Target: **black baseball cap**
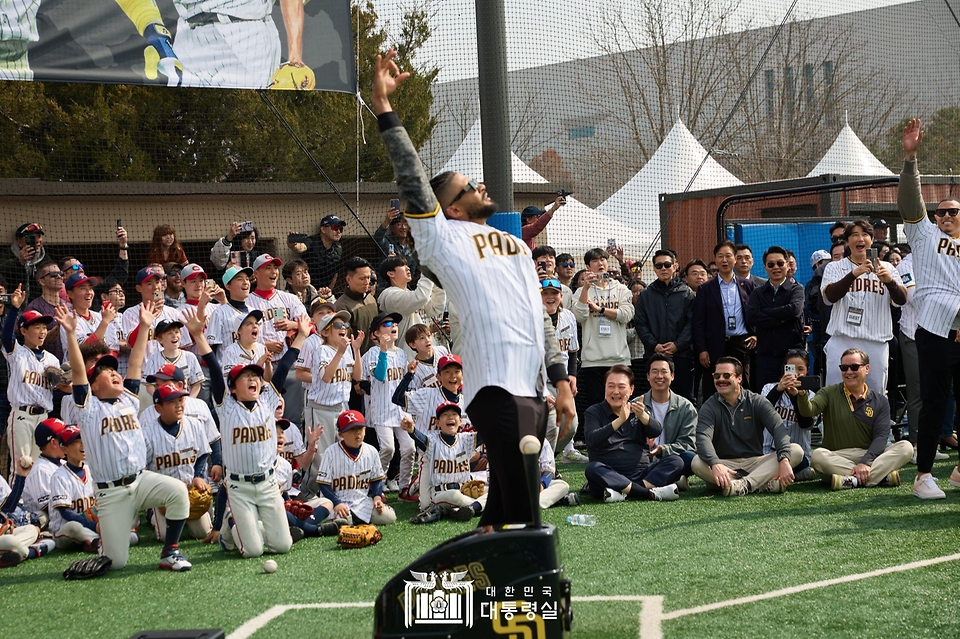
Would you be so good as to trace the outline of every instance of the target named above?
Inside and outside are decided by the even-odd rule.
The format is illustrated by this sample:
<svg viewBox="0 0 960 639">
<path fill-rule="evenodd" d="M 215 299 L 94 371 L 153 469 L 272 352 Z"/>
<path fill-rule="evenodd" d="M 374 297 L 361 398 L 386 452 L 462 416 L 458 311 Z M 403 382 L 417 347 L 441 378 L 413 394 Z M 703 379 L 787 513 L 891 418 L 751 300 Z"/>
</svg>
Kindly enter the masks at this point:
<svg viewBox="0 0 960 639">
<path fill-rule="evenodd" d="M 371 334 L 377 331 L 382 324 L 387 321 L 392 321 L 398 324 L 402 321 L 403 317 L 400 313 L 390 313 L 382 312 L 373 318 L 370 327 L 370 332 Z"/>
<path fill-rule="evenodd" d="M 332 227 L 336 226 L 345 227 L 345 222 L 337 216 L 332 214 L 324 217 L 321 221 L 320 226 L 328 226 Z"/>
<path fill-rule="evenodd" d="M 537 217 L 545 213 L 545 210 L 539 208 L 535 206 L 527 206 L 521 213 L 521 218 Z"/>
</svg>

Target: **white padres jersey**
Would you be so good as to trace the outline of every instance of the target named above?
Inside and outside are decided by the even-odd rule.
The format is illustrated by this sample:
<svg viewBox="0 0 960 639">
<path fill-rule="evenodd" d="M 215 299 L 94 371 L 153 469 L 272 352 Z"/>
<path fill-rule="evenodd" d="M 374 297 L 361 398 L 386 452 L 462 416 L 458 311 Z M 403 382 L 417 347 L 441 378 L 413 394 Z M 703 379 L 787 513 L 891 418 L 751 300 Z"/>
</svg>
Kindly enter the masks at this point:
<svg viewBox="0 0 960 639">
<path fill-rule="evenodd" d="M 55 472 L 62 464 L 53 462 L 45 457 L 39 457 L 27 477 L 25 483 L 22 495 L 23 506 L 25 510 L 36 512 L 46 508 L 50 499 L 51 491 L 51 478 Z"/>
<path fill-rule="evenodd" d="M 186 396 L 184 399 L 184 417 L 190 416 L 202 423 L 207 437 L 207 441 L 211 444 L 220 438 L 220 432 L 211 412 L 206 402 L 197 398 Z"/>
<path fill-rule="evenodd" d="M 421 360 L 414 372 L 412 380 L 408 388 L 412 391 L 425 387 L 440 387 L 440 382 L 437 376 L 436 365 L 440 358 L 448 354 L 448 350 L 444 346 L 434 345 L 434 355 L 432 364 L 427 364 Z"/>
<path fill-rule="evenodd" d="M 548 472 L 555 475 L 556 473 L 556 463 L 555 461 L 556 455 L 553 447 L 547 439 L 544 439 L 541 446 L 541 451 L 538 460 L 539 472 L 542 474 Z"/>
<path fill-rule="evenodd" d="M 184 413 L 177 436 L 171 435 L 160 425 L 157 412 L 151 405 L 141 413 L 140 420 L 147 451 L 147 469 L 179 480 L 189 484 L 195 476 L 194 467 L 198 458 L 211 452 L 205 427 L 199 420 Z"/>
<path fill-rule="evenodd" d="M 426 434 L 433 431 L 438 431 L 437 421 L 435 411 L 440 404 L 450 401 L 441 389 L 436 387 L 428 387 L 413 391 L 409 391 L 405 394 L 406 404 L 404 408 L 415 420 L 415 427 Z M 463 401 L 463 396 L 461 392 L 456 397 L 456 403 L 460 406 L 462 417 L 461 429 L 463 430 L 470 425 Z"/>
<path fill-rule="evenodd" d="M 1 0 L 0 5 L 0 41 L 14 41 L 35 42 L 39 40 L 39 33 L 37 21 L 37 16 L 40 0 Z"/>
<path fill-rule="evenodd" d="M 172 359 L 168 359 L 161 350 L 154 353 L 146 358 L 142 368 L 143 373 L 142 382 L 146 384 L 146 376 L 155 373 L 166 364 L 173 364 L 183 372 L 186 380 L 186 390 L 189 390 L 192 385 L 206 380 L 198 359 L 193 353 L 182 349 L 178 349 L 178 355 Z"/>
<path fill-rule="evenodd" d="M 129 352 L 119 354 L 121 349 L 121 342 L 125 341 L 126 337 L 122 327 L 122 316 L 118 316 L 109 325 L 104 335 L 104 340 L 108 348 L 115 353 L 118 353 L 118 372 L 121 376 L 125 376 L 128 366 L 129 356 Z"/>
<path fill-rule="evenodd" d="M 831 336 L 838 335 L 854 339 L 877 342 L 886 342 L 892 339 L 892 318 L 890 308 L 892 303 L 887 285 L 882 282 L 875 273 L 864 274 L 855 279 L 850 289 L 838 302 L 831 304 L 824 293 L 827 286 L 840 280 L 858 266 L 848 258 L 828 263 L 825 268 L 821 288 L 825 304 L 833 306 L 827 331 Z M 882 265 L 891 273 L 894 285 L 902 285 L 899 273 L 891 264 L 881 261 Z"/>
<path fill-rule="evenodd" d="M 336 351 L 332 346 L 316 343 L 305 353 L 301 352 L 302 357 L 297 361 L 297 367 L 309 371 L 312 375 L 312 382 L 307 390 L 307 398 L 316 404 L 324 406 L 332 406 L 349 401 L 353 371 L 355 361 L 352 347 L 348 346 L 341 356 L 330 383 L 324 382 L 322 378 L 328 366 L 336 355 Z"/>
<path fill-rule="evenodd" d="M 286 338 L 286 331 L 281 331 L 275 328 L 274 324 L 275 320 L 288 319 L 296 320 L 308 313 L 302 302 L 293 294 L 274 289 L 267 299 L 252 291 L 246 301 L 246 306 L 252 310 L 256 309 L 263 311 L 263 319 L 261 323 L 260 339 L 266 342 L 270 341 L 283 343 L 283 350 L 278 354 L 274 354 L 273 363 L 278 362 L 287 351 Z"/>
<path fill-rule="evenodd" d="M 52 387 L 44 374 L 44 370 L 50 366 L 60 368 L 60 361 L 48 351 L 42 350 L 39 356 L 28 348 L 15 341 L 13 352 L 8 352 L 3 348 L 3 353 L 7 361 L 8 367 L 8 385 L 6 390 L 8 401 L 15 411 L 18 406 L 39 406 L 50 412 L 53 408 L 53 398 Z"/>
<path fill-rule="evenodd" d="M 163 348 L 154 338 L 153 328 L 161 321 L 181 321 L 181 313 L 176 309 L 166 306 L 162 306 L 160 315 L 154 319 L 152 327 L 147 336 L 149 340 L 146 347 L 145 361 Z M 139 325 L 139 303 L 124 311 L 121 317 L 121 324 L 125 340 L 129 340 L 129 336 Z M 184 348 L 192 344 L 192 339 L 185 326 L 181 331 L 181 339 L 180 348 Z M 138 338 L 143 336 L 138 334 Z"/>
<path fill-rule="evenodd" d="M 427 434 L 428 444 L 423 456 L 425 469 L 429 469 L 428 485 L 433 486 L 449 483 L 464 483 L 470 479 L 470 460 L 475 450 L 475 433 L 458 433 L 455 437 L 453 444 L 448 444 L 442 439 L 440 431 L 434 431 Z"/>
<path fill-rule="evenodd" d="M 209 344 L 217 349 L 218 357 L 225 347 L 237 341 L 238 337 L 237 331 L 244 318 L 248 315 L 248 311 L 240 310 L 228 303 L 217 305 L 211 314 L 207 324 L 206 335 Z M 262 342 L 262 330 L 257 340 Z"/>
<path fill-rule="evenodd" d="M 51 477 L 51 492 L 49 514 L 49 530 L 56 535 L 67 521 L 60 513 L 61 508 L 68 508 L 78 514 L 84 513 L 87 509 L 96 507 L 94 492 L 94 483 L 89 466 L 85 466 L 83 480 L 79 477 L 64 464 Z"/>
<path fill-rule="evenodd" d="M 61 421 L 66 425 L 77 424 L 79 423 L 79 412 L 73 399 L 72 394 L 67 394 L 61 399 L 60 416 Z"/>
<path fill-rule="evenodd" d="M 811 452 L 811 430 L 801 428 L 798 422 L 798 414 L 791 401 L 789 394 L 784 392 L 774 409 L 783 420 L 783 424 L 789 434 L 791 443 L 799 444 L 804 452 L 804 456 L 809 459 Z M 773 437 L 765 428 L 763 434 L 763 453 L 768 454 L 776 450 Z M 764 386 L 761 393 L 765 397 L 775 387 L 777 383 L 769 383 Z M 807 397 L 812 401 L 815 396 L 815 392 L 810 390 Z"/>
<path fill-rule="evenodd" d="M 181 18 L 185 20 L 200 13 L 221 13 L 244 20 L 259 20 L 271 15 L 274 0 L 177 0 L 174 4 Z"/>
<path fill-rule="evenodd" d="M 478 391 L 485 386 L 500 386 L 517 397 L 537 397 L 537 379 L 544 362 L 544 314 L 536 271 L 529 249 L 523 241 L 512 235 L 489 226 L 467 221 L 448 220 L 440 211 L 439 204 L 434 211 L 425 214 L 405 213 L 422 262 L 439 277 L 452 307 L 457 309 L 461 329 L 458 353 L 464 362 L 464 401 L 468 407 Z"/>
<path fill-rule="evenodd" d="M 93 395 L 87 386 L 87 395 L 82 405 L 78 405 L 79 425 L 89 468 L 95 482 L 111 482 L 144 470 L 146 466 L 146 446 L 137 416 L 140 403 L 138 396 L 125 389 L 119 399 L 111 402 L 102 401 Z"/>
<path fill-rule="evenodd" d="M 281 456 L 278 456 L 276 464 L 275 476 L 276 478 L 277 484 L 281 492 L 287 492 L 292 489 L 293 469 L 291 464 L 288 460 Z"/>
<path fill-rule="evenodd" d="M 320 464 L 317 481 L 319 485 L 329 485 L 342 502 L 346 504 L 354 514 L 365 521 L 370 521 L 373 509 L 373 500 L 368 494 L 372 483 L 385 478 L 380 461 L 379 452 L 371 445 L 363 443 L 360 448 L 359 455 L 355 458 L 349 453 L 341 440 L 337 445 L 329 447 L 324 453 Z"/>
<path fill-rule="evenodd" d="M 306 362 L 312 361 L 313 352 L 323 344 L 323 341 L 317 333 L 311 333 L 305 340 L 295 364 L 295 368 L 304 370 L 311 371 L 311 367 L 306 366 Z M 311 384 L 306 382 L 301 382 L 301 385 L 305 392 L 310 388 Z"/>
<path fill-rule="evenodd" d="M 234 342 L 221 348 L 218 357 L 222 366 L 222 374 L 226 380 L 229 373 L 230 369 L 237 365 L 245 365 L 256 364 L 262 358 L 266 351 L 264 344 L 255 341 L 251 349 L 247 349 L 241 346 L 239 342 Z"/>
<path fill-rule="evenodd" d="M 78 313 L 76 317 L 77 321 L 76 335 L 78 343 L 81 344 L 92 334 L 97 330 L 102 320 L 101 314 L 95 311 L 90 311 L 86 318 Z M 65 358 L 68 351 L 66 331 L 62 330 L 60 333 L 60 340 Z M 104 341 L 106 344 L 106 335 Z"/>
<path fill-rule="evenodd" d="M 914 276 L 913 261 L 913 254 L 906 255 L 897 267 L 902 282 L 907 291 L 907 303 L 902 306 L 902 310 L 900 322 L 900 329 L 902 334 L 911 339 L 914 339 L 917 326 L 916 293 L 916 280 Z"/>
<path fill-rule="evenodd" d="M 277 457 L 277 442 L 275 412 L 280 403 L 280 396 L 272 384 L 265 383 L 258 400 L 251 409 L 239 402 L 229 393 L 225 396 L 223 403 L 217 410 L 220 420 L 222 432 L 222 453 L 225 472 L 243 475 L 249 475 L 267 472 L 274 467 Z"/>
<path fill-rule="evenodd" d="M 285 443 L 280 456 L 292 465 L 295 459 L 307 451 L 301 432 L 296 424 L 292 424 L 284 431 L 285 439 Z"/>
<path fill-rule="evenodd" d="M 577 332 L 577 322 L 573 312 L 565 308 L 560 308 L 557 324 L 555 328 L 564 367 L 567 367 L 571 354 L 579 351 L 580 347 Z"/>
<path fill-rule="evenodd" d="M 946 338 L 960 312 L 960 238 L 952 238 L 941 230 L 925 215 L 919 221 L 906 221 L 905 230 L 914 258 L 914 275 L 916 280 L 917 325 L 938 336 Z"/>
<path fill-rule="evenodd" d="M 405 353 L 400 349 L 395 347 L 393 351 L 387 352 L 387 365 L 386 380 L 382 382 L 374 377 L 373 372 L 377 365 L 381 351 L 379 346 L 374 345 L 361 357 L 362 363 L 361 380 L 370 380 L 371 392 L 365 399 L 366 410 L 365 414 L 368 425 L 375 427 L 399 427 L 402 417 L 401 408 L 392 402 L 392 396 L 406 372 L 407 361 Z"/>
</svg>

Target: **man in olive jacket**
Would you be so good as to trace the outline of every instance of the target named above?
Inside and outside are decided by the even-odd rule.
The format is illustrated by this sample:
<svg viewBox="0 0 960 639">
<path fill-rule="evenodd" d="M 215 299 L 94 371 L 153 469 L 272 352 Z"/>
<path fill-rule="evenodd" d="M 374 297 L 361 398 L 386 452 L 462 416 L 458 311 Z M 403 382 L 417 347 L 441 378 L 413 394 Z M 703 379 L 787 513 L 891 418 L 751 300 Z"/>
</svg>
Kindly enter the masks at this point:
<svg viewBox="0 0 960 639">
<path fill-rule="evenodd" d="M 677 482 L 679 488 L 684 491 L 688 485 L 684 478 L 692 476 L 691 463 L 696 455 L 695 440 L 698 413 L 693 404 L 686 398 L 671 390 L 671 384 L 674 380 L 674 362 L 667 356 L 661 353 L 656 353 L 649 359 L 647 377 L 651 390 L 642 397 L 647 412 L 662 427 L 661 434 L 655 438 L 655 444 L 648 453 L 652 459 L 663 458 L 677 454 L 683 461 L 683 481 Z"/>
</svg>

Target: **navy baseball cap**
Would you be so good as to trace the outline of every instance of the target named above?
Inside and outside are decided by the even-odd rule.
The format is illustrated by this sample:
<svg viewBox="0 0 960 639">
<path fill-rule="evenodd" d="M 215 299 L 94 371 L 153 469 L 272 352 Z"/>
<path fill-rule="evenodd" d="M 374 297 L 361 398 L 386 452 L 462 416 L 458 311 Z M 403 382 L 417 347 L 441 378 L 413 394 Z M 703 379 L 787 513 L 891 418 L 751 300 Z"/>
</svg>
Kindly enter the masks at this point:
<svg viewBox="0 0 960 639">
<path fill-rule="evenodd" d="M 540 209 L 535 206 L 527 206 L 521 213 L 521 218 L 537 217 L 545 213 L 545 210 Z"/>
<path fill-rule="evenodd" d="M 889 224 L 883 219 L 878 219 L 873 222 L 872 226 L 875 228 L 888 228 Z"/>
<path fill-rule="evenodd" d="M 166 332 L 173 329 L 181 329 L 185 326 L 182 322 L 175 320 L 161 320 L 156 326 L 154 330 L 154 338 L 156 339 L 161 335 Z"/>
<path fill-rule="evenodd" d="M 17 228 L 15 235 L 18 240 L 29 234 L 35 234 L 44 235 L 44 231 L 40 224 L 36 223 L 26 223 Z"/>
<path fill-rule="evenodd" d="M 80 272 L 75 272 L 68 277 L 64 284 L 66 290 L 69 291 L 77 287 L 87 283 L 93 284 L 92 280 Z"/>
<path fill-rule="evenodd" d="M 185 383 L 186 379 L 183 370 L 171 363 L 167 363 L 162 366 L 155 374 L 147 375 L 145 379 L 148 384 L 154 384 L 160 381 L 173 381 Z"/>
<path fill-rule="evenodd" d="M 135 280 L 137 285 L 154 278 L 161 279 L 165 279 L 166 275 L 161 269 L 154 267 L 145 267 L 138 272 Z"/>
<path fill-rule="evenodd" d="M 88 378 L 88 382 L 92 383 L 96 377 L 95 373 L 99 373 L 104 368 L 115 370 L 119 370 L 119 362 L 115 356 L 107 354 L 101 356 L 87 369 L 86 374 Z"/>
<path fill-rule="evenodd" d="M 240 325 L 243 325 L 248 319 L 252 317 L 259 323 L 263 321 L 263 312 L 257 308 L 253 310 L 249 311 L 242 321 L 241 320 Z"/>
<path fill-rule="evenodd" d="M 339 226 L 342 228 L 345 227 L 345 222 L 336 215 L 326 215 L 321 221 L 320 226 L 328 226 L 332 227 Z"/>
<path fill-rule="evenodd" d="M 66 426 L 61 420 L 54 418 L 49 418 L 39 423 L 35 429 L 35 442 L 38 448 L 42 448 L 51 441 L 58 438 Z"/>
</svg>

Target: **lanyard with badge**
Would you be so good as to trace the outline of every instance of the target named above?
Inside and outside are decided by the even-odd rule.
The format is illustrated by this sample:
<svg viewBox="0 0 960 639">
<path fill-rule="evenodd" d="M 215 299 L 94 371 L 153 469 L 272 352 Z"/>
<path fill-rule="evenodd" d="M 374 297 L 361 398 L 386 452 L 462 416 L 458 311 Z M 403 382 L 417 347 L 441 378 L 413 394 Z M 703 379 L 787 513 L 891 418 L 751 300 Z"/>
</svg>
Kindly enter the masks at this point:
<svg viewBox="0 0 960 639">
<path fill-rule="evenodd" d="M 855 305 L 849 306 L 847 311 L 846 320 L 847 324 L 858 327 L 861 326 L 864 313 L 864 304 L 866 291 L 862 291 L 858 294 L 854 294 L 848 293 Z M 849 261 L 853 264 L 852 260 Z"/>
<path fill-rule="evenodd" d="M 737 285 L 735 275 L 730 286 L 725 286 L 721 285 L 721 291 L 723 295 L 724 309 L 727 313 L 727 330 L 732 331 L 737 329 L 736 312 L 736 300 L 738 293 L 736 286 Z M 722 279 L 720 284 L 723 284 Z"/>
<path fill-rule="evenodd" d="M 611 292 L 608 288 L 606 291 L 606 304 L 600 304 L 600 287 L 595 285 L 594 287 L 597 291 L 597 302 L 601 307 L 600 314 L 598 320 L 598 333 L 601 338 L 610 338 L 612 334 L 612 324 L 611 320 L 603 315 L 605 309 L 609 306 L 609 302 L 611 297 Z M 607 285 L 612 288 L 612 283 Z"/>
</svg>

